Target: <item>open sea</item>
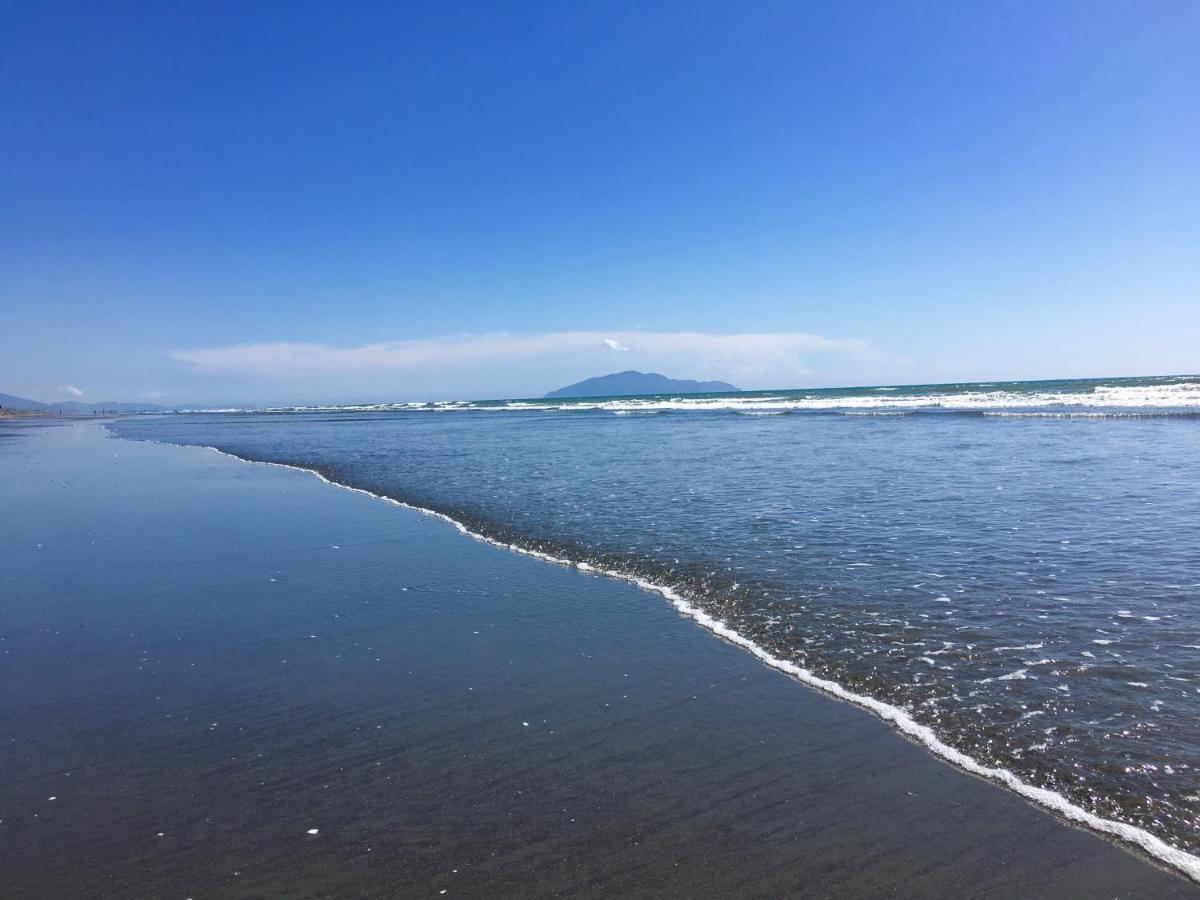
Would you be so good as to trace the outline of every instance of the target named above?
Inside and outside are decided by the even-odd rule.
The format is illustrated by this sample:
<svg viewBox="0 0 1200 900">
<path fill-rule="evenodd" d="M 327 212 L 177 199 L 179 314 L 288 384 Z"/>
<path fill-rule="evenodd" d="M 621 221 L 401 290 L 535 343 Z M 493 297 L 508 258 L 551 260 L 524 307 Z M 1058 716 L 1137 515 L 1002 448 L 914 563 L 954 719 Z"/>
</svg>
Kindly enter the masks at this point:
<svg viewBox="0 0 1200 900">
<path fill-rule="evenodd" d="M 503 544 L 654 586 L 704 625 L 811 684 L 875 711 L 944 758 L 1005 783 L 1042 805 L 1133 842 L 1168 862 L 1200 873 L 1200 514 L 1200 376 L 590 399 L 420 403 L 251 411 L 196 412 L 120 419 L 110 426 L 121 437 L 212 447 L 246 459 L 299 466 L 337 482 L 445 515 L 470 532 Z"/>
</svg>

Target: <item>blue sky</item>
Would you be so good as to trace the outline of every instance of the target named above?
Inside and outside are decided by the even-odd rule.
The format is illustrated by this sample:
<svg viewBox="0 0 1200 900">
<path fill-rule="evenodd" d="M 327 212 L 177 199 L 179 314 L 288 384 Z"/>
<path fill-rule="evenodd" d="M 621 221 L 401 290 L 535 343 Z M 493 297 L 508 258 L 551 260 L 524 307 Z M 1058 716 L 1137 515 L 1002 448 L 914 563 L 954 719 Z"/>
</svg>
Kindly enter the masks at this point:
<svg viewBox="0 0 1200 900">
<path fill-rule="evenodd" d="M 0 19 L 0 390 L 50 400 L 81 390 L 86 400 L 160 398 L 165 402 L 284 402 L 532 395 L 604 371 L 639 368 L 765 387 L 1200 371 L 1200 7 L 1198 3 L 439 3 L 5 4 Z"/>
</svg>

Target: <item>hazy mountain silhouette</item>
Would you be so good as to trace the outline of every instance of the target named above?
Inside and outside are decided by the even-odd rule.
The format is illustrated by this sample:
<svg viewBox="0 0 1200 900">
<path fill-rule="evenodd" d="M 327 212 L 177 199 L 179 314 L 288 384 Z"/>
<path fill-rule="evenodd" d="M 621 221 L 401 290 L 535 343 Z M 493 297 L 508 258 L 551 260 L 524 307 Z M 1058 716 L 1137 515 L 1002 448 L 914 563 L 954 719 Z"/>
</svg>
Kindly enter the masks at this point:
<svg viewBox="0 0 1200 900">
<path fill-rule="evenodd" d="M 0 408 L 22 411 L 38 411 L 46 409 L 46 405 L 38 402 L 11 395 L 0 393 Z"/>
<path fill-rule="evenodd" d="M 44 403 L 11 395 L 0 393 L 0 408 L 22 411 L 37 411 L 70 415 L 87 415 L 103 412 L 126 413 L 164 411 L 166 407 L 150 403 L 111 401 L 96 403 L 90 403 L 79 401 L 66 401 L 54 403 Z"/>
</svg>

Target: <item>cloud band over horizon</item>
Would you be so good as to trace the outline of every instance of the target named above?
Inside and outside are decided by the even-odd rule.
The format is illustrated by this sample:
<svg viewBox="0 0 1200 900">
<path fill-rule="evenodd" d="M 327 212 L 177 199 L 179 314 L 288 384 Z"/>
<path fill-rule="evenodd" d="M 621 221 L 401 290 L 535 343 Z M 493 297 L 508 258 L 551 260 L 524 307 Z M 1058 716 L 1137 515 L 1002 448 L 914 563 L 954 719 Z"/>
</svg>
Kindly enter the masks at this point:
<svg viewBox="0 0 1200 900">
<path fill-rule="evenodd" d="M 615 367 L 663 370 L 667 376 L 727 380 L 747 389 L 797 386 L 802 382 L 859 381 L 904 363 L 858 339 L 835 339 L 799 332 L 720 334 L 693 332 L 571 331 L 536 334 L 496 333 L 374 343 L 348 347 L 296 342 L 267 342 L 171 351 L 170 356 L 198 373 L 217 377 L 285 382 L 334 381 L 344 389 L 363 391 L 405 388 L 418 392 L 486 394 L 497 377 L 539 393 L 558 387 L 558 382 L 605 374 Z"/>
</svg>

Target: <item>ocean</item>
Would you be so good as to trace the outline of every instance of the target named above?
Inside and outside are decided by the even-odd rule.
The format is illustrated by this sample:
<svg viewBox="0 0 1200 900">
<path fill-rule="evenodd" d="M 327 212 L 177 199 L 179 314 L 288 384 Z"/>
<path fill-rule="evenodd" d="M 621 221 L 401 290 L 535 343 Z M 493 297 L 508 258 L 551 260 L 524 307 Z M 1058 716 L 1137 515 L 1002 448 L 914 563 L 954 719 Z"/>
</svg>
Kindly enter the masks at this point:
<svg viewBox="0 0 1200 900">
<path fill-rule="evenodd" d="M 306 467 L 333 481 L 442 514 L 490 541 L 651 586 L 713 630 L 830 693 L 872 709 L 941 756 L 1007 784 L 1037 802 L 1115 834 L 1178 866 L 1200 865 L 1200 530 L 1200 376 L 892 387 L 597 399 L 416 403 L 185 413 L 124 418 L 109 426 L 120 437 L 211 447 L 245 459 Z"/>
</svg>

